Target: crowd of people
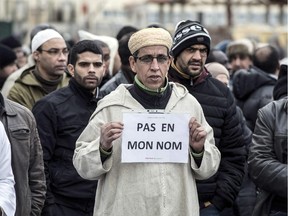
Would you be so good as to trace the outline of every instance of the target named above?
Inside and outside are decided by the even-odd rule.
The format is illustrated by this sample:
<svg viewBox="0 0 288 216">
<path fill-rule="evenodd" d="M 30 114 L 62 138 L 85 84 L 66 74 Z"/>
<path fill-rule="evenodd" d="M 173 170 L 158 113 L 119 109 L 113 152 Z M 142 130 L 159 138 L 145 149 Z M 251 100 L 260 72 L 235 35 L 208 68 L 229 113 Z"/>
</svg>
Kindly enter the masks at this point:
<svg viewBox="0 0 288 216">
<path fill-rule="evenodd" d="M 287 216 L 287 137 L 288 133 L 287 120 L 288 104 L 287 85 L 287 57 L 283 56 L 281 48 L 269 43 L 264 44 L 248 38 L 228 41 L 212 46 L 213 37 L 200 22 L 182 19 L 175 27 L 175 32 L 170 32 L 161 25 L 152 24 L 144 28 L 140 28 L 128 25 L 121 28 L 115 37 L 94 35 L 84 31 L 79 31 L 79 41 L 67 41 L 60 30 L 48 24 L 39 24 L 32 29 L 30 35 L 30 52 L 22 49 L 20 40 L 13 35 L 0 40 L 0 181 L 0 216 L 135 216 Z M 167 137 L 175 138 L 175 142 L 171 140 L 167 141 Z"/>
</svg>

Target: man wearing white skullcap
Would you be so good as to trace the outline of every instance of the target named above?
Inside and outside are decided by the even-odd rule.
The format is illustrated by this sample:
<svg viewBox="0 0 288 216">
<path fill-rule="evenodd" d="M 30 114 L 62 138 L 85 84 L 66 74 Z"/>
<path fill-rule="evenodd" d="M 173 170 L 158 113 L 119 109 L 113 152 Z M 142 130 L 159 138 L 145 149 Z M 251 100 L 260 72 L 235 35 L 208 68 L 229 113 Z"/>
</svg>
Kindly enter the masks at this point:
<svg viewBox="0 0 288 216">
<path fill-rule="evenodd" d="M 48 29 L 41 31 L 36 34 L 33 38 L 31 44 L 31 51 L 33 52 L 37 50 L 42 44 L 49 40 L 54 38 L 58 38 L 63 39 L 63 37 L 56 31 L 52 29 Z"/>
<path fill-rule="evenodd" d="M 49 93 L 57 89 L 67 85 L 70 77 L 66 72 L 67 59 L 69 51 L 67 47 L 66 43 L 60 33 L 53 29 L 44 29 L 46 30 L 39 31 L 33 38 L 31 42 L 31 49 L 35 65 L 23 71 L 20 77 L 16 80 L 14 85 L 9 92 L 7 97 L 12 100 L 21 104 L 25 106 L 31 110 L 36 101 L 43 97 Z"/>
<path fill-rule="evenodd" d="M 146 28 L 134 33 L 129 40 L 128 46 L 132 55 L 129 58 L 131 68 L 136 74 L 133 84 L 121 84 L 116 89 L 100 100 L 96 109 L 92 115 L 88 124 L 76 142 L 76 147 L 73 158 L 74 167 L 83 178 L 91 180 L 98 180 L 94 210 L 94 216 L 104 215 L 109 216 L 136 216 L 180 215 L 199 216 L 199 208 L 195 180 L 196 178 L 205 179 L 211 176 L 217 171 L 220 161 L 220 154 L 214 143 L 212 128 L 207 124 L 199 103 L 182 85 L 168 82 L 166 77 L 171 60 L 169 53 L 172 44 L 172 40 L 169 32 L 162 28 Z M 182 125 L 184 134 L 180 135 L 178 141 L 183 137 L 187 139 L 184 155 L 185 162 L 179 163 L 175 162 L 176 156 L 172 149 L 159 150 L 153 149 L 134 149 L 131 158 L 127 157 L 127 152 L 123 150 L 129 143 L 125 142 L 124 132 L 132 139 L 137 139 L 136 136 L 146 137 L 156 144 L 156 138 L 151 138 L 149 132 L 156 133 L 154 125 L 146 124 L 147 128 L 143 130 L 139 126 L 137 134 L 127 134 L 131 130 L 123 129 L 130 124 L 137 123 L 134 114 L 142 116 L 144 121 L 150 122 L 144 114 L 157 110 L 167 117 L 168 113 L 179 113 L 182 122 L 178 126 Z M 171 160 L 162 159 L 164 152 L 171 156 Z M 155 157 L 151 157 L 151 150 L 157 152 Z M 166 136 L 159 136 L 159 140 L 165 140 Z M 131 115 L 124 120 L 124 113 Z M 169 123 L 174 124 L 175 119 L 171 119 Z M 189 114 L 184 118 L 184 112 Z M 135 155 L 138 150 L 142 153 Z M 129 163 L 132 157 L 133 163 Z M 137 141 L 132 143 L 137 145 Z"/>
</svg>

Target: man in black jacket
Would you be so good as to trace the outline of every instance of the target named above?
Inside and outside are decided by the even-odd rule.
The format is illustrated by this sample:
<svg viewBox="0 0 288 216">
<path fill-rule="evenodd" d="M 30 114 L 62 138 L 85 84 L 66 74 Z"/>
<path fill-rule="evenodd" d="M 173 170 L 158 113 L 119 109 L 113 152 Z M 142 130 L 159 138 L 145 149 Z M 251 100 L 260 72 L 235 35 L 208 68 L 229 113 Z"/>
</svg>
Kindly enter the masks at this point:
<svg viewBox="0 0 288 216">
<path fill-rule="evenodd" d="M 215 142 L 221 153 L 221 161 L 219 169 L 216 175 L 205 181 L 197 181 L 197 185 L 200 207 L 200 216 L 213 215 L 219 215 L 224 213 L 224 209 L 232 206 L 239 191 L 244 174 L 244 166 L 247 153 L 244 145 L 240 121 L 236 114 L 236 106 L 232 94 L 227 86 L 212 77 L 204 66 L 209 52 L 211 39 L 208 32 L 200 23 L 188 20 L 184 20 L 177 24 L 171 53 L 174 59 L 169 70 L 169 80 L 183 84 L 194 97 L 198 100 L 202 107 L 207 121 L 214 130 L 214 134 Z"/>
<path fill-rule="evenodd" d="M 96 45 L 95 41 L 85 40 L 79 42 L 72 47 L 69 58 L 69 63 L 67 67 L 72 77 L 68 86 L 58 90 L 46 96 L 37 102 L 32 110 L 37 122 L 41 143 L 43 147 L 45 170 L 47 185 L 47 195 L 45 204 L 42 215 L 55 216 L 61 215 L 78 216 L 92 216 L 94 206 L 97 181 L 91 181 L 85 180 L 79 176 L 72 163 L 72 159 L 77 139 L 87 124 L 91 115 L 94 111 L 97 105 L 99 91 L 98 87 L 103 77 L 105 70 L 105 66 L 103 62 L 103 53 L 100 47 Z"/>
</svg>

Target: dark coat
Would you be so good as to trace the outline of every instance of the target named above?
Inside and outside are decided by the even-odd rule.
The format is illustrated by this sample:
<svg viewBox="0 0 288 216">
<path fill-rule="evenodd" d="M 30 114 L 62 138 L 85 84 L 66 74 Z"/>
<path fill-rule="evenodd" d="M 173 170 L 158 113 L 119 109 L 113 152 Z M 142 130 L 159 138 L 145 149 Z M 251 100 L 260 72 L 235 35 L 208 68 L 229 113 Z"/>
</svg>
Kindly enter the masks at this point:
<svg viewBox="0 0 288 216">
<path fill-rule="evenodd" d="M 184 85 L 193 96 L 198 100 L 202 107 L 206 120 L 213 129 L 214 133 L 215 143 L 221 153 L 221 161 L 219 169 L 216 175 L 205 181 L 197 181 L 197 186 L 200 204 L 200 208 L 203 204 L 203 202 L 209 201 L 214 204 L 217 209 L 221 210 L 226 207 L 231 207 L 240 189 L 240 188 L 244 174 L 244 167 L 247 155 L 242 135 L 241 122 L 236 113 L 236 106 L 231 92 L 227 86 L 212 77 L 207 71 L 203 71 L 199 78 L 195 80 L 185 78 L 178 73 L 174 68 L 170 67 L 168 77 L 170 81 L 178 82 Z"/>
<path fill-rule="evenodd" d="M 36 122 L 34 117 L 30 110 L 19 104 L 4 98 L 0 93 L 0 117 L 5 129 L 11 144 L 12 160 L 12 166 L 15 180 L 16 202 L 16 212 L 15 216 L 36 216 L 40 215 L 45 199 L 46 187 L 44 169 L 42 148 L 40 142 L 39 136 L 37 131 Z"/>
<path fill-rule="evenodd" d="M 267 73 L 266 73 L 255 67 L 253 67 L 248 71 L 244 70 L 240 70 L 235 73 L 233 77 L 233 92 L 236 100 L 236 104 L 241 108 L 245 117 L 248 126 L 253 132 L 257 116 L 257 112 L 260 108 L 264 106 L 273 100 L 273 90 L 277 80 L 273 77 Z"/>
<path fill-rule="evenodd" d="M 80 177 L 73 165 L 72 160 L 76 141 L 88 123 L 90 117 L 94 111 L 97 105 L 97 100 L 94 95 L 82 87 L 72 77 L 68 86 L 53 92 L 38 101 L 33 108 L 32 112 L 35 116 L 37 123 L 44 154 L 45 171 L 47 184 L 47 197 L 45 206 L 50 204 L 57 203 L 86 211 L 93 211 L 97 181 L 88 181 Z"/>
<path fill-rule="evenodd" d="M 249 171 L 251 178 L 259 189 L 260 191 L 257 197 L 256 204 L 253 214 L 253 216 L 268 216 L 271 210 L 280 210 L 287 213 L 287 138 L 288 130 L 287 126 L 288 112 L 288 97 L 276 101 L 275 100 L 259 110 L 254 132 L 248 161 Z"/>
</svg>

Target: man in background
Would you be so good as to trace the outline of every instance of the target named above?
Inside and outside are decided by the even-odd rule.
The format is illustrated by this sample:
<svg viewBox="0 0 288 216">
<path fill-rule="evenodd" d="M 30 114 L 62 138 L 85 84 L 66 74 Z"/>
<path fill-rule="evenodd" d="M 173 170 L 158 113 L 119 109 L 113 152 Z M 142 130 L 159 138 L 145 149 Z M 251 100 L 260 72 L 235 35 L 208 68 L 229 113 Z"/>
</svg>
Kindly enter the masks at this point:
<svg viewBox="0 0 288 216">
<path fill-rule="evenodd" d="M 25 70 L 17 80 L 16 80 L 14 85 L 9 92 L 8 98 L 25 106 L 31 110 L 33 106 L 39 99 L 55 90 L 67 85 L 70 77 L 69 78 L 65 72 L 67 64 L 67 59 L 69 51 L 67 47 L 66 43 L 62 36 L 56 31 L 52 29 L 46 29 L 39 32 L 33 37 L 31 45 L 31 50 L 35 61 L 35 65 Z"/>
</svg>

